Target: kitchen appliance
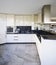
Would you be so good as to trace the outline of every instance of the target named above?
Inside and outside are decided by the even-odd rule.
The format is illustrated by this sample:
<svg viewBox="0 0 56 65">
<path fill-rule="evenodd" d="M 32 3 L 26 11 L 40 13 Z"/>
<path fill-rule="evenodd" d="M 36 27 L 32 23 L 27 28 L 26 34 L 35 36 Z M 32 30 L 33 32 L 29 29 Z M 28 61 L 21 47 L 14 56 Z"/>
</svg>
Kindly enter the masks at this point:
<svg viewBox="0 0 56 65">
<path fill-rule="evenodd" d="M 13 33 L 13 27 L 9 26 L 7 28 L 7 33 Z"/>
</svg>

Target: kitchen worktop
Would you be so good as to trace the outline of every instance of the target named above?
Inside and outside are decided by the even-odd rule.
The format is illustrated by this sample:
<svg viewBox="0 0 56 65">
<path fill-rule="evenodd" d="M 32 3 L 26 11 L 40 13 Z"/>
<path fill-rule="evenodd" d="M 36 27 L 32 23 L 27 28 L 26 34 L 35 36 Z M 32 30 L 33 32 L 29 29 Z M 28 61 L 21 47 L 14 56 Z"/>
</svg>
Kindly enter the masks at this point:
<svg viewBox="0 0 56 65">
<path fill-rule="evenodd" d="M 50 31 L 42 30 L 38 30 L 37 33 L 41 35 L 56 35 Z"/>
<path fill-rule="evenodd" d="M 56 40 L 56 35 L 40 35 L 45 39 Z"/>
<path fill-rule="evenodd" d="M 34 34 L 32 32 L 22 33 L 9 33 L 11 32 L 5 34 Z"/>
</svg>

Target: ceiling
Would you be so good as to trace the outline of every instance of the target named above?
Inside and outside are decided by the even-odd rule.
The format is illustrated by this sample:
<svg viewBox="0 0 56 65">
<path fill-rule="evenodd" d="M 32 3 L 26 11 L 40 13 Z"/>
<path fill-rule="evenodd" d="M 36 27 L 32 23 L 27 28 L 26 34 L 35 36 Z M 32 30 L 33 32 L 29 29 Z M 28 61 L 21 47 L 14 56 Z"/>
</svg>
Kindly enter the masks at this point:
<svg viewBox="0 0 56 65">
<path fill-rule="evenodd" d="M 56 0 L 0 0 L 0 13 L 4 13 L 17 14 L 34 14 L 38 13 L 43 6 L 44 5 L 49 4 L 54 5 L 52 4 L 56 4 Z"/>
</svg>

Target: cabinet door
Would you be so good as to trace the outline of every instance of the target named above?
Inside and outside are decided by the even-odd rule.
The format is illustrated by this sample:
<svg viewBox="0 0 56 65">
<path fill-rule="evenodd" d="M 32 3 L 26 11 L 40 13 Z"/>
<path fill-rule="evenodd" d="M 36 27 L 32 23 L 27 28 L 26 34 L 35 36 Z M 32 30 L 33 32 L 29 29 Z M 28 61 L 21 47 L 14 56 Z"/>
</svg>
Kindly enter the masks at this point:
<svg viewBox="0 0 56 65">
<path fill-rule="evenodd" d="M 22 26 L 23 24 L 23 16 L 19 15 L 20 16 L 15 16 L 15 26 Z"/>
<path fill-rule="evenodd" d="M 0 44 L 1 44 L 5 43 L 6 39 L 6 15 L 4 14 L 0 14 Z"/>
<path fill-rule="evenodd" d="M 33 16 L 31 15 L 28 15 L 24 16 L 24 22 L 23 20 L 24 25 L 29 26 L 33 24 L 31 23 L 35 21 L 33 21 Z"/>
<path fill-rule="evenodd" d="M 23 15 L 21 16 L 20 14 L 19 16 L 15 16 L 15 25 L 18 26 L 28 26 L 32 25 L 33 21 L 34 23 L 33 16 L 31 15 Z"/>
<path fill-rule="evenodd" d="M 36 39 L 34 34 L 16 34 L 18 35 L 14 34 L 15 35 L 8 34 L 7 37 L 7 41 L 5 42 L 9 43 L 7 42 L 12 43 L 25 43 L 32 42 L 36 42 Z"/>
<path fill-rule="evenodd" d="M 14 26 L 14 15 L 7 15 L 7 26 Z"/>
<path fill-rule="evenodd" d="M 6 15 L 2 14 L 0 14 L 0 34 L 5 34 L 6 32 Z"/>
<path fill-rule="evenodd" d="M 13 34 L 9 34 L 8 33 L 7 38 L 6 42 L 8 43 L 11 43 L 18 42 L 19 36 L 18 38 L 18 34 L 15 34 L 11 35 Z"/>
<path fill-rule="evenodd" d="M 6 43 L 6 34 L 1 35 L 0 33 L 0 44 L 2 44 Z"/>
</svg>

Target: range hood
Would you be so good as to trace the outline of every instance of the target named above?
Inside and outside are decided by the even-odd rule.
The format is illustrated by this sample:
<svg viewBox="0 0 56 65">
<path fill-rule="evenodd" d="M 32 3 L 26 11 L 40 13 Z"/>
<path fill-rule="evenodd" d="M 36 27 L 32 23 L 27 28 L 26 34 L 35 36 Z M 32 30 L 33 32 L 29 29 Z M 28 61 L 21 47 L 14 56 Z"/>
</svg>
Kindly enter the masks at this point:
<svg viewBox="0 0 56 65">
<path fill-rule="evenodd" d="M 56 16 L 54 16 L 53 11 L 51 10 L 56 10 L 56 6 L 55 9 L 54 8 L 54 6 L 50 5 L 44 5 L 42 9 L 42 22 L 45 23 L 56 23 Z M 55 11 L 54 11 L 55 15 L 56 15 L 56 14 Z"/>
<path fill-rule="evenodd" d="M 51 17 L 50 20 L 53 21 L 51 22 L 56 21 L 56 17 Z"/>
<path fill-rule="evenodd" d="M 50 15 L 51 11 L 50 13 L 51 7 L 51 5 L 44 5 L 42 9 L 42 21 L 43 23 L 47 23 L 50 22 Z"/>
</svg>

